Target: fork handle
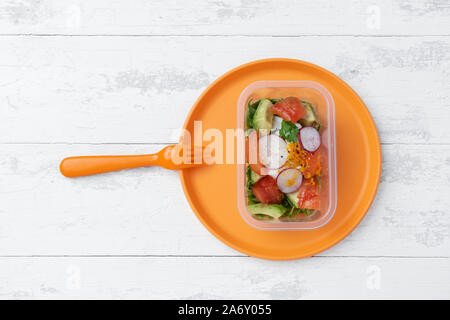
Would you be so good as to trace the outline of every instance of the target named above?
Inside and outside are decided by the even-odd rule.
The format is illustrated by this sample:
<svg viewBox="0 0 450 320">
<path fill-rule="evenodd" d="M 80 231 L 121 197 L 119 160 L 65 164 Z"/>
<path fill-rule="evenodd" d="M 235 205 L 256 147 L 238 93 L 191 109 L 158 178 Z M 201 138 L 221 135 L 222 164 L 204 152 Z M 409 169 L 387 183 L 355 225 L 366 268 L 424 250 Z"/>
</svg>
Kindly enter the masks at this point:
<svg viewBox="0 0 450 320">
<path fill-rule="evenodd" d="M 60 165 L 60 170 L 63 175 L 70 178 L 114 171 L 125 169 L 132 168 L 156 165 L 158 154 L 150 154 L 148 155 L 135 155 L 113 156 L 86 156 L 70 157 L 63 159 Z"/>
</svg>

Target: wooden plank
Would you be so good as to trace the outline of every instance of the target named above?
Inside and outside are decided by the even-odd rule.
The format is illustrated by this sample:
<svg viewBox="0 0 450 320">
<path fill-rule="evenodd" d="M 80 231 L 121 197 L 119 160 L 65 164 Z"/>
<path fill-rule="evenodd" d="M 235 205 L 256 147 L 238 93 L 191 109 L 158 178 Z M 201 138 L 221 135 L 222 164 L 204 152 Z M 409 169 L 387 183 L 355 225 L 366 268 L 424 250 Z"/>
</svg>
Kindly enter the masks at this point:
<svg viewBox="0 0 450 320">
<path fill-rule="evenodd" d="M 29 299 L 50 299 L 54 298 L 87 299 L 221 299 L 417 299 L 450 299 L 450 259 L 349 258 L 313 258 L 299 261 L 279 262 L 272 262 L 243 257 L 229 258 L 179 258 L 123 258 L 111 257 L 109 258 L 0 258 L 1 271 L 0 278 L 0 298 Z"/>
<path fill-rule="evenodd" d="M 63 145 L 43 144 L 39 145 L 1 145 L 0 154 L 0 255 L 197 255 L 242 255 L 214 238 L 199 222 L 189 207 L 184 197 L 177 173 L 156 168 L 144 168 L 76 179 L 65 179 L 58 171 L 59 160 L 68 155 L 99 154 L 135 154 L 156 152 L 162 145 Z M 450 145 L 383 145 L 383 174 L 377 197 L 370 211 L 359 227 L 340 244 L 321 254 L 323 256 L 381 256 L 448 257 L 450 250 L 449 182 L 450 178 Z"/>
<path fill-rule="evenodd" d="M 156 0 L 111 1 L 105 0 L 60 1 L 6 0 L 0 4 L 0 33 L 5 34 L 116 34 L 153 35 L 157 34 L 212 35 L 323 35 L 349 34 L 354 35 L 448 35 L 450 28 L 448 16 L 450 12 L 450 4 L 446 1 L 426 0 L 410 0 L 396 1 L 392 0 L 370 1 L 349 0 L 342 2 L 327 0 L 310 1 L 306 0 L 296 1 L 283 0 L 277 1 L 262 0 L 252 1 L 235 0 L 221 1 L 205 1 L 197 0 L 185 2 Z"/>
<path fill-rule="evenodd" d="M 279 56 L 307 60 L 329 69 L 350 84 L 363 99 L 374 117 L 383 143 L 450 143 L 449 109 L 450 87 L 449 79 L 450 61 L 450 37 L 419 38 L 415 37 L 364 38 L 356 37 L 229 37 L 0 37 L 0 143 L 76 142 L 81 143 L 167 143 L 177 141 L 176 129 L 181 127 L 190 108 L 202 91 L 216 78 L 233 67 L 252 60 Z M 234 102 L 230 102 L 230 109 L 234 112 Z"/>
</svg>

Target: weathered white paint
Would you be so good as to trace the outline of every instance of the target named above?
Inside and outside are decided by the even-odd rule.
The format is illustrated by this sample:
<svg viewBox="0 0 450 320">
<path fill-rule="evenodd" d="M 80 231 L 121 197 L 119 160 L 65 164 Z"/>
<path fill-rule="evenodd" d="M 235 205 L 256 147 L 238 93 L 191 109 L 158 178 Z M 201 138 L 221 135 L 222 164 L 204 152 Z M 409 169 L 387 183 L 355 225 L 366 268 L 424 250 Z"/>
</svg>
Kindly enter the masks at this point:
<svg viewBox="0 0 450 320">
<path fill-rule="evenodd" d="M 214 35 L 218 34 L 237 35 L 289 35 L 294 36 L 307 34 L 322 35 L 338 34 L 361 35 L 448 35 L 450 28 L 448 16 L 450 12 L 450 3 L 446 0 L 377 0 L 348 0 L 342 1 L 320 0 L 311 1 L 307 0 L 294 1 L 288 0 L 238 0 L 216 1 L 191 0 L 187 2 L 160 0 L 147 1 L 143 0 L 114 1 L 102 0 L 69 0 L 63 1 L 41 0 L 4 0 L 0 5 L 0 33 L 5 34 L 122 34 L 141 35 L 175 34 L 194 35 Z"/>
<path fill-rule="evenodd" d="M 348 298 L 359 299 L 364 298 L 383 299 L 388 298 L 433 299 L 450 297 L 450 260 L 435 258 L 422 259 L 410 258 L 313 258 L 305 260 L 282 262 L 266 261 L 245 257 L 135 257 L 41 258 L 0 258 L 2 269 L 0 276 L 0 298 L 35 299 L 69 298 L 73 299 L 94 298 L 131 299 L 165 298 L 206 299 L 307 299 Z"/>
<path fill-rule="evenodd" d="M 363 1 L 266 1 L 262 0 L 222 1 L 96 1 L 6 0 L 0 6 L 0 298 L 305 298 L 450 298 L 450 197 L 450 81 L 450 4 L 447 0 Z M 179 128 L 193 102 L 209 83 L 231 68 L 248 61 L 268 57 L 285 57 L 307 60 L 329 69 L 350 84 L 366 103 L 376 122 L 383 145 L 383 172 L 378 194 L 370 211 L 359 227 L 341 243 L 316 257 L 299 261 L 275 262 L 249 258 L 227 247 L 207 232 L 187 205 L 176 173 L 154 168 L 145 168 L 71 180 L 63 178 L 58 172 L 58 163 L 64 156 L 82 154 L 128 154 L 153 152 L 178 139 L 173 129 Z"/>
<path fill-rule="evenodd" d="M 379 129 L 382 143 L 450 143 L 449 109 L 450 75 L 450 37 L 377 38 L 307 37 L 298 38 L 242 37 L 167 37 L 148 38 L 140 37 L 0 37 L 0 122 L 0 142 L 26 142 L 145 143 L 152 142 L 165 143 L 178 141 L 174 130 L 181 127 L 190 108 L 207 85 L 226 71 L 245 62 L 268 57 L 285 57 L 302 59 L 323 66 L 343 78 L 360 94 L 369 108 Z M 235 100 L 229 103 L 230 112 L 235 112 Z"/>
<path fill-rule="evenodd" d="M 61 176 L 58 170 L 59 161 L 67 155 L 128 153 L 135 154 L 158 151 L 163 145 L 65 145 L 43 144 L 39 145 L 2 145 L 0 152 L 0 221 L 0 255 L 56 255 L 73 254 L 84 255 L 107 254 L 115 255 L 128 254 L 173 255 L 241 255 L 217 240 L 199 223 L 185 200 L 177 173 L 156 168 L 144 168 L 76 179 L 68 179 Z M 376 201 L 361 225 L 341 244 L 321 254 L 335 256 L 445 256 L 450 258 L 450 217 L 447 213 L 450 206 L 449 190 L 450 172 L 450 146 L 402 145 L 383 145 L 383 175 Z"/>
</svg>

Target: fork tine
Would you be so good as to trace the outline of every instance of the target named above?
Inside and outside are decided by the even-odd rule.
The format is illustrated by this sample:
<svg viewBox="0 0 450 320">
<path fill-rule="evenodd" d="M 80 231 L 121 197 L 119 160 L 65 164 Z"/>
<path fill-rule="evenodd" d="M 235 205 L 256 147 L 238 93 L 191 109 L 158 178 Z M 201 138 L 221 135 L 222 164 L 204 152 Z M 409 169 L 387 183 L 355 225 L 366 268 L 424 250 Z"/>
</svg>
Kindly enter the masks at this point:
<svg viewBox="0 0 450 320">
<path fill-rule="evenodd" d="M 205 150 L 205 146 L 200 146 L 182 145 L 181 149 L 182 151 L 181 157 L 184 164 L 201 164 L 205 162 L 202 160 L 203 156 L 203 151 Z"/>
<path fill-rule="evenodd" d="M 193 147 L 195 148 L 189 147 L 184 147 L 183 149 L 182 147 L 183 155 L 187 155 L 186 156 L 198 153 L 203 153 L 203 149 L 204 151 L 205 147 Z"/>
</svg>

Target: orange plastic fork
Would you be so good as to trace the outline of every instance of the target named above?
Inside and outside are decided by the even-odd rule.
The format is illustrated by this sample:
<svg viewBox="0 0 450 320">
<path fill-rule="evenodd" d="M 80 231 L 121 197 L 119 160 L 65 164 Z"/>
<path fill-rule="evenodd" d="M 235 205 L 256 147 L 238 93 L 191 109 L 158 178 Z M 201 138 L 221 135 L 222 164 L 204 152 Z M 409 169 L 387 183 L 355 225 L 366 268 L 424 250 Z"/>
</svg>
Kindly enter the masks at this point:
<svg viewBox="0 0 450 320">
<path fill-rule="evenodd" d="M 63 159 L 60 165 L 60 170 L 63 175 L 70 178 L 114 171 L 131 168 L 153 166 L 159 166 L 167 169 L 174 170 L 184 169 L 206 164 L 201 157 L 204 147 L 193 147 L 186 145 L 180 145 L 171 145 L 164 148 L 156 154 L 140 155 L 108 156 L 88 156 L 70 157 Z M 178 152 L 178 156 L 172 156 L 174 152 Z"/>
</svg>

